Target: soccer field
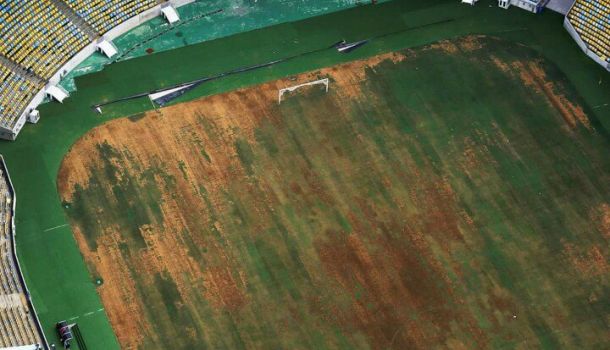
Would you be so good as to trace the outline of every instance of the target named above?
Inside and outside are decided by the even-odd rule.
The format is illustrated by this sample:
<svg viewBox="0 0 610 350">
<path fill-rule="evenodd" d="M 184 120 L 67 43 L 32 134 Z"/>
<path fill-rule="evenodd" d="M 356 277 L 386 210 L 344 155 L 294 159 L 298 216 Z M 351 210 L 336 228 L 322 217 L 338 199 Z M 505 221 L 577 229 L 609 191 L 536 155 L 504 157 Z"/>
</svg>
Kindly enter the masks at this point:
<svg viewBox="0 0 610 350">
<path fill-rule="evenodd" d="M 410 113 L 421 115 L 430 108 L 446 108 L 447 118 L 423 119 L 421 127 L 431 132 L 430 123 L 443 123 L 425 140 L 438 142 L 423 145 L 422 156 L 438 157 L 424 152 L 450 146 L 452 128 L 462 128 L 473 117 L 505 120 L 497 129 L 508 133 L 515 126 L 499 108 L 482 102 L 479 98 L 486 96 L 520 116 L 534 116 L 545 106 L 545 119 L 519 120 L 519 130 L 534 133 L 541 149 L 532 148 L 528 164 L 554 159 L 559 163 L 546 163 L 549 169 L 567 169 L 565 173 L 549 174 L 551 181 L 564 181 L 557 178 L 577 179 L 565 184 L 570 188 L 587 188 L 584 193 L 591 194 L 602 189 L 591 190 L 580 177 L 602 183 L 608 172 L 608 159 L 593 162 L 591 158 L 607 149 L 610 87 L 607 72 L 586 57 L 561 27 L 562 17 L 549 11 L 536 16 L 514 9 L 506 11 L 495 7 L 495 1 L 482 0 L 476 8 L 447 0 L 410 0 L 363 7 L 262 29 L 110 65 L 100 72 L 76 78 L 77 91 L 62 104 L 51 103 L 40 106 L 41 119 L 37 125 L 24 128 L 17 142 L 0 142 L 0 150 L 6 161 L 17 193 L 16 228 L 17 249 L 25 277 L 44 329 L 51 342 L 56 342 L 55 322 L 65 319 L 77 322 L 89 349 L 118 349 L 119 345 L 96 287 L 97 272 L 89 273 L 68 222 L 66 208 L 62 207 L 57 182 L 61 162 L 76 141 L 93 128 L 114 119 L 129 116 L 135 120 L 151 109 L 150 101 L 143 99 L 110 106 L 99 116 L 90 107 L 94 104 L 199 78 L 326 47 L 340 39 L 351 41 L 378 37 L 348 56 L 328 50 L 268 68 L 205 84 L 184 95 L 177 103 L 247 87 L 338 64 L 472 34 L 486 34 L 503 40 L 507 47 L 516 47 L 517 53 L 504 52 L 502 47 L 493 48 L 504 58 L 525 61 L 532 57 L 539 61 L 547 84 L 541 84 L 541 74 L 530 74 L 531 80 L 519 79 L 518 88 L 501 91 L 509 98 L 488 94 L 486 89 L 476 87 L 478 97 L 468 103 L 460 81 L 510 87 L 500 66 L 494 65 L 485 73 L 466 60 L 467 76 L 459 73 L 460 66 L 451 66 L 464 55 L 439 55 L 420 65 L 412 65 L 416 60 L 405 60 L 395 67 L 407 67 L 399 73 L 408 80 L 394 83 L 402 91 Z M 583 268 L 590 265 L 579 260 L 598 256 L 590 240 L 595 231 L 568 226 L 572 221 L 582 224 L 587 219 L 594 223 L 595 211 L 555 217 L 530 203 L 526 207 L 546 218 L 542 226 L 555 228 L 544 239 L 559 242 L 556 258 L 577 255 L 573 261 Z M 577 319 L 562 317 L 583 299 L 575 295 L 573 304 L 564 305 L 553 321 L 566 327 L 552 330 L 545 322 L 529 322 L 518 329 L 534 329 L 549 349 L 567 337 L 592 337 L 596 326 L 603 326 L 608 313 L 607 306 L 593 311 L 597 321 L 579 321 L 591 315 L 586 307 Z M 528 271 L 502 270 L 521 267 L 493 249 L 486 249 L 489 259 L 499 259 L 504 283 L 515 283 L 529 276 Z M 594 202 L 574 203 L 585 198 L 575 190 L 551 203 L 559 207 L 589 208 Z M 410 126 L 417 130 L 417 124 L 391 122 L 393 116 L 411 115 L 392 111 L 382 121 L 353 118 L 353 123 L 393 125 L 406 132 Z M 507 184 L 534 181 L 544 187 L 545 176 L 517 179 L 524 164 L 514 161 L 512 172 L 502 173 Z M 603 300 L 595 289 L 607 288 L 607 279 L 599 277 L 597 282 L 582 286 L 591 290 L 586 299 L 596 308 Z M 509 220 L 500 214 L 511 201 L 506 201 L 486 217 L 485 226 L 492 230 Z M 568 101 L 588 116 L 585 120 L 577 108 L 563 125 L 549 110 L 561 111 Z M 426 104 L 412 92 L 419 91 L 427 96 L 438 93 L 443 102 L 441 107 Z M 294 108 L 317 95 L 299 94 L 288 99 L 283 108 Z M 582 234 L 583 243 L 574 245 L 583 252 L 563 245 L 562 238 L 579 239 Z M 525 91 L 532 91 L 536 101 L 512 101 Z M 321 335 L 311 334 L 311 340 L 339 339 L 342 333 Z M 510 259 L 522 259 L 514 242 L 505 248 L 516 255 Z M 559 130 L 548 125 L 571 130 L 566 141 Z M 335 93 L 332 81 L 330 94 L 318 97 L 324 102 Z M 548 98 L 538 95 L 561 97 L 548 107 Z M 515 72 L 532 69 L 526 65 L 509 69 Z M 469 288 L 476 288 L 482 281 L 468 280 Z M 588 327 L 592 333 L 575 331 L 573 327 Z M 541 270 L 553 263 L 541 258 Z M 366 335 L 353 341 L 363 344 L 370 338 Z M 459 110 L 449 107 L 457 104 L 473 108 Z M 510 231 L 502 231 L 500 238 L 512 238 Z M 389 135 L 390 140 L 405 142 L 398 135 Z M 391 70 L 391 65 L 384 64 L 374 69 Z M 540 294 L 552 287 L 540 285 Z M 449 85 L 436 87 L 435 80 Z M 570 293 L 567 287 L 558 289 L 562 293 Z M 354 333 L 363 331 L 354 324 Z M 488 242 L 492 248 L 504 246 Z M 540 246 L 527 246 L 530 252 Z M 592 173 L 578 174 L 588 168 Z M 182 180 L 182 171 L 174 177 Z M 513 140 L 515 148 L 522 142 Z M 606 193 L 603 202 L 610 202 Z M 168 135 L 180 132 L 172 129 Z M 102 288 L 110 287 L 106 280 Z"/>
<path fill-rule="evenodd" d="M 608 146 L 607 135 L 590 121 L 578 95 L 552 64 L 528 48 L 493 37 L 470 36 L 379 56 L 108 122 L 86 133 L 68 152 L 59 171 L 58 188 L 79 246 L 94 279 L 104 281 L 98 290 L 122 348 L 412 348 L 427 349 L 440 345 L 457 348 L 493 348 L 523 346 L 596 348 L 604 339 L 605 276 L 608 272 L 608 235 L 610 164 L 604 151 Z M 322 78 L 330 78 L 330 90 L 315 85 L 290 93 L 278 104 L 277 89 Z"/>
</svg>

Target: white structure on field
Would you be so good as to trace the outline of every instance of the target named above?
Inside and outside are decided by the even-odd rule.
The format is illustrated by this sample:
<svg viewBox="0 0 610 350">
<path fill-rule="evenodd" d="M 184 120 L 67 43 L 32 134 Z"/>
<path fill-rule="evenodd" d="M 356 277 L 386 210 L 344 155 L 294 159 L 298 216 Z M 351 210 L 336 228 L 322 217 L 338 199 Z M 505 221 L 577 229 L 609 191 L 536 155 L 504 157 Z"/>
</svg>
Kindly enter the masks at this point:
<svg viewBox="0 0 610 350">
<path fill-rule="evenodd" d="M 161 7 L 161 12 L 162 10 L 163 15 L 170 24 L 174 24 L 180 20 L 178 13 L 176 11 L 170 4 L 166 4 Z"/>
<path fill-rule="evenodd" d="M 116 55 L 118 51 L 112 42 L 103 38 L 98 42 L 97 46 L 98 50 L 103 53 L 103 54 L 109 58 L 111 58 Z"/>
<path fill-rule="evenodd" d="M 292 92 L 302 87 L 315 85 L 318 84 L 325 85 L 325 92 L 328 92 L 329 88 L 329 80 L 328 78 L 325 78 L 321 79 L 296 85 L 289 87 L 281 89 L 278 92 L 278 104 L 281 104 L 284 93 L 288 92 Z"/>
<path fill-rule="evenodd" d="M 498 0 L 498 6 L 502 8 L 507 9 L 511 6 L 516 6 L 530 12 L 535 13 L 540 13 L 544 8 L 548 0 Z"/>
<path fill-rule="evenodd" d="M 57 86 L 51 85 L 45 89 L 45 93 L 48 97 L 57 101 L 58 102 L 63 103 L 63 102 L 69 95 L 67 91 L 58 85 Z"/>
</svg>

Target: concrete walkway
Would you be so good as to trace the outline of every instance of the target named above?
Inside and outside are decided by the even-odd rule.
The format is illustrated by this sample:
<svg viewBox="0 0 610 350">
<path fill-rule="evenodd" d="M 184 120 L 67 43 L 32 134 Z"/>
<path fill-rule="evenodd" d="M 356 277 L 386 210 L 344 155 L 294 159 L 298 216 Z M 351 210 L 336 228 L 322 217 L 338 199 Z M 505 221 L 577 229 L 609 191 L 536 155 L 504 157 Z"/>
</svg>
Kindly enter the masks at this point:
<svg viewBox="0 0 610 350">
<path fill-rule="evenodd" d="M 576 0 L 550 0 L 546 7 L 547 8 L 553 11 L 557 12 L 561 14 L 566 15 L 567 13 L 570 9 L 575 1 Z"/>
</svg>

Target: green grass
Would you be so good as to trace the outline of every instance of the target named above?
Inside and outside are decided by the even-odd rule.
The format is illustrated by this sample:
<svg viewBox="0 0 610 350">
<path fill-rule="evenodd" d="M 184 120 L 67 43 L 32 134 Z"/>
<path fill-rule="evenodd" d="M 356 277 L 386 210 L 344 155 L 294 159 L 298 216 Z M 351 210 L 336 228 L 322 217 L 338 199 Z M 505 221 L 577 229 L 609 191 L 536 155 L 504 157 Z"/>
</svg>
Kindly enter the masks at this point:
<svg viewBox="0 0 610 350">
<path fill-rule="evenodd" d="M 83 263 L 69 228 L 64 226 L 50 231 L 44 231 L 67 223 L 56 191 L 56 178 L 61 160 L 74 141 L 91 128 L 111 119 L 151 109 L 147 100 L 136 101 L 106 108 L 103 116 L 95 115 L 88 107 L 95 103 L 251 64 L 323 47 L 340 38 L 354 40 L 388 32 L 404 30 L 447 19 L 452 22 L 410 30 L 375 41 L 350 55 L 325 52 L 274 67 L 201 86 L 183 97 L 183 101 L 354 59 L 472 33 L 484 33 L 519 42 L 533 48 L 555 64 L 576 90 L 602 133 L 610 124 L 609 107 L 596 107 L 609 102 L 610 88 L 608 73 L 585 56 L 562 28 L 562 16 L 546 12 L 537 17 L 514 8 L 508 11 L 488 7 L 494 1 L 481 1 L 477 7 L 461 6 L 455 1 L 420 1 L 391 2 L 377 6 L 367 6 L 298 22 L 285 24 L 124 62 L 108 67 L 101 72 L 77 79 L 78 91 L 64 104 L 48 104 L 40 107 L 42 118 L 37 126 L 26 126 L 16 142 L 0 143 L 0 152 L 5 156 L 17 193 L 17 232 L 18 252 L 33 299 L 47 334 L 51 340 L 55 339 L 54 322 L 79 315 L 78 322 L 89 347 L 93 349 L 112 349 L 118 347 L 104 313 L 96 312 L 90 316 L 82 316 L 101 307 L 94 284 Z M 505 271 L 503 281 L 514 283 L 514 271 Z M 561 230 L 561 221 L 548 220 L 545 225 Z M 488 219 L 503 221 L 510 219 L 491 212 Z M 445 67 L 439 74 L 453 74 L 457 67 Z M 490 250 L 489 254 L 501 265 L 504 258 Z M 397 126 L 408 131 L 409 123 L 401 123 Z M 260 130 L 261 138 L 269 137 L 265 130 Z M 506 179 L 514 179 L 509 168 Z M 273 143 L 265 143 L 273 150 Z"/>
</svg>

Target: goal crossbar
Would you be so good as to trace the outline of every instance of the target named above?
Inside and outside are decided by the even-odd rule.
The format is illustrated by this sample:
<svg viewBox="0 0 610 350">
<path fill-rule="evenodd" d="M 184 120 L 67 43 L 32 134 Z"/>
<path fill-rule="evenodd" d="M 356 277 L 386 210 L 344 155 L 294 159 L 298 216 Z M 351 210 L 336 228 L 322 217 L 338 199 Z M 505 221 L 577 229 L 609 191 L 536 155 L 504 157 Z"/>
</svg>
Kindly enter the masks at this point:
<svg viewBox="0 0 610 350">
<path fill-rule="evenodd" d="M 302 87 L 320 84 L 325 86 L 325 91 L 328 92 L 329 88 L 329 79 L 327 78 L 317 80 L 308 82 L 296 85 L 281 89 L 278 92 L 278 104 L 281 104 L 282 98 L 285 92 L 292 92 Z"/>
</svg>

